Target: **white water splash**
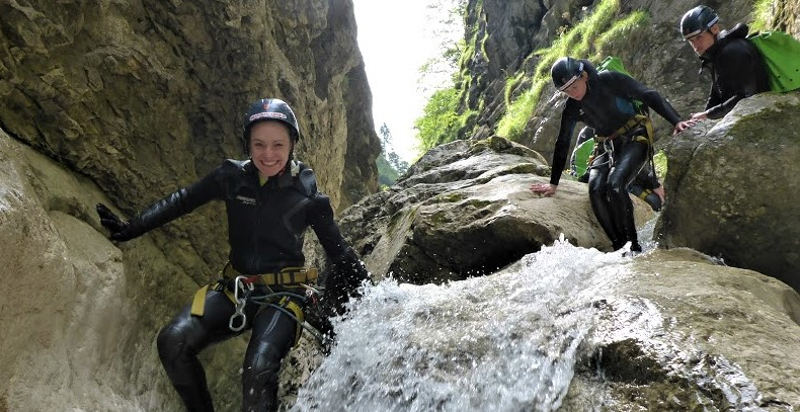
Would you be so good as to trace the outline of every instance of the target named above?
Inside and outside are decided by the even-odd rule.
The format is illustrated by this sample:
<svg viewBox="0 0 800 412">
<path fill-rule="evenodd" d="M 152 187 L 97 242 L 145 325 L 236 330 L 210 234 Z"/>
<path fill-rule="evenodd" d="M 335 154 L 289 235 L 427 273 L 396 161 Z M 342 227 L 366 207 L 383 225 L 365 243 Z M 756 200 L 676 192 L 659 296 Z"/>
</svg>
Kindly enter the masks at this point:
<svg viewBox="0 0 800 412">
<path fill-rule="evenodd" d="M 306 411 L 450 411 L 479 410 L 514 411 L 550 411 L 559 407 L 573 376 L 578 347 L 589 332 L 594 312 L 593 299 L 603 290 L 629 275 L 622 263 L 629 261 L 619 253 L 603 253 L 596 250 L 575 247 L 562 240 L 527 257 L 498 274 L 441 285 L 416 286 L 389 280 L 367 289 L 347 320 L 335 323 L 339 341 L 333 351 L 298 394 L 298 401 L 293 410 Z"/>
</svg>

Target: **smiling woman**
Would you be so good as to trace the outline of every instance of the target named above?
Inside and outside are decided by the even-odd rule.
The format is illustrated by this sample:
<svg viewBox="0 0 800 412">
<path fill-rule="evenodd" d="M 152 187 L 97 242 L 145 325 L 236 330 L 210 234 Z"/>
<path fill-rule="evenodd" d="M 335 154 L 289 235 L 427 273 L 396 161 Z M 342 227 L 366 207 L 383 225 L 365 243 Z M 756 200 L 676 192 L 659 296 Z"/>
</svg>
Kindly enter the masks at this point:
<svg viewBox="0 0 800 412">
<path fill-rule="evenodd" d="M 353 0 L 358 30 L 358 43 L 364 59 L 366 71 L 373 97 L 373 115 L 376 128 L 386 124 L 393 137 L 392 145 L 404 160 L 410 161 L 418 156 L 418 142 L 414 128 L 414 121 L 421 116 L 423 108 L 434 91 L 449 84 L 451 71 L 430 70 L 421 75 L 420 69 L 431 62 L 440 59 L 445 49 L 452 46 L 464 33 L 460 18 L 450 22 L 449 16 L 459 0 L 411 0 L 404 2 L 379 2 L 372 0 Z"/>
</svg>

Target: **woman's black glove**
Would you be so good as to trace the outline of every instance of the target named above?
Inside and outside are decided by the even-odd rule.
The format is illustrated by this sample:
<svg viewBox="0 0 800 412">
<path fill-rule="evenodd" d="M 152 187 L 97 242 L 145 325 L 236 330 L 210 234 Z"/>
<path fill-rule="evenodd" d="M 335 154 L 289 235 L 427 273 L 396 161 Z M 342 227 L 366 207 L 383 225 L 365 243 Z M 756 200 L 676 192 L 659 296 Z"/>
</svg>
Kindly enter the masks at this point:
<svg viewBox="0 0 800 412">
<path fill-rule="evenodd" d="M 117 241 L 126 241 L 135 238 L 142 234 L 141 230 L 137 229 L 136 225 L 133 225 L 129 222 L 123 221 L 106 206 L 101 203 L 97 203 L 96 208 L 101 224 L 110 231 L 110 239 Z"/>
<path fill-rule="evenodd" d="M 340 257 L 330 260 L 323 275 L 325 289 L 322 300 L 322 304 L 325 308 L 329 316 L 345 314 L 345 304 L 349 301 L 351 297 L 360 297 L 358 289 L 361 285 L 362 281 L 369 279 L 369 273 L 364 265 L 355 254 L 353 250 L 348 248 L 347 252 Z"/>
</svg>

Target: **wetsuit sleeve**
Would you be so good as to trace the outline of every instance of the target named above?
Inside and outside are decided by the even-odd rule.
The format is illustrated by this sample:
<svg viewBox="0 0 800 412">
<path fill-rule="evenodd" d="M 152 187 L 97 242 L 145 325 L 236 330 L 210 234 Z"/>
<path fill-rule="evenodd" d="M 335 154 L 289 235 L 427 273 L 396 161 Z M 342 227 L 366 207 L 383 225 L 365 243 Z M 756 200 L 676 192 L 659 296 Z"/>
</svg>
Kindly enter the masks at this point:
<svg viewBox="0 0 800 412">
<path fill-rule="evenodd" d="M 758 76 L 763 70 L 760 66 L 763 60 L 757 49 L 746 40 L 734 41 L 725 46 L 715 64 L 717 76 L 718 87 L 729 88 L 734 92 L 731 97 L 712 106 L 707 108 L 707 116 L 712 119 L 717 119 L 722 117 L 726 114 L 742 99 L 764 91 L 760 85 Z"/>
<path fill-rule="evenodd" d="M 562 173 L 566 164 L 571 138 L 576 124 L 578 120 L 580 107 L 578 102 L 572 99 L 568 99 L 565 107 L 562 113 L 559 132 L 555 145 L 553 154 L 550 184 L 554 185 L 558 185 Z"/>
<path fill-rule="evenodd" d="M 328 258 L 328 264 L 323 275 L 325 282 L 325 288 L 324 301 L 332 313 L 343 313 L 343 307 L 350 297 L 357 295 L 357 290 L 362 281 L 369 278 L 368 272 L 351 247 L 347 244 L 333 218 L 333 211 L 328 197 L 320 193 L 316 193 L 312 200 L 312 205 L 309 211 L 309 224 L 315 232 Z"/>
<path fill-rule="evenodd" d="M 618 72 L 607 72 L 603 75 L 610 77 L 609 85 L 616 94 L 641 101 L 673 125 L 673 126 L 680 122 L 680 116 L 671 104 L 656 91 L 645 86 L 629 76 Z"/>
<path fill-rule="evenodd" d="M 189 186 L 176 191 L 149 206 L 132 219 L 129 223 L 132 234 L 139 235 L 161 226 L 181 216 L 189 213 L 198 207 L 216 198 L 220 198 L 222 193 L 222 177 L 231 166 L 223 164 L 199 181 Z"/>
</svg>

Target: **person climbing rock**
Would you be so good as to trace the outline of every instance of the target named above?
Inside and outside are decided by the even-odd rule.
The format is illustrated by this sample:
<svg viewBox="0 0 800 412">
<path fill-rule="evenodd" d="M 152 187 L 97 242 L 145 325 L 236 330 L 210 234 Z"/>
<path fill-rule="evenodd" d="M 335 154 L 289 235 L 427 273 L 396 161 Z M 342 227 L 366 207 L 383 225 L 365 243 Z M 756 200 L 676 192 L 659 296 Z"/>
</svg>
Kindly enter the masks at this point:
<svg viewBox="0 0 800 412">
<path fill-rule="evenodd" d="M 128 241 L 183 215 L 212 200 L 223 200 L 226 205 L 230 251 L 229 261 L 222 271 L 222 279 L 197 291 L 191 304 L 186 305 L 159 333 L 157 343 L 159 356 L 169 378 L 189 411 L 212 411 L 213 407 L 203 368 L 196 355 L 210 345 L 252 330 L 244 359 L 242 379 L 242 411 L 273 411 L 277 409 L 278 373 L 282 360 L 299 339 L 305 313 L 315 300 L 311 285 L 317 278 L 317 269 L 304 267 L 303 234 L 309 226 L 314 230 L 328 258 L 325 290 L 322 301 L 329 313 L 342 313 L 344 304 L 368 276 L 366 269 L 343 238 L 334 220 L 329 198 L 317 189 L 315 174 L 309 167 L 293 158 L 294 149 L 301 136 L 297 119 L 289 105 L 280 99 L 264 98 L 253 103 L 245 115 L 242 139 L 248 160 L 227 160 L 202 179 L 159 200 L 128 221 L 123 221 L 102 204 L 96 206 L 102 225 L 108 229 L 112 240 Z"/>
<path fill-rule="evenodd" d="M 741 99 L 770 90 L 767 71 L 762 55 L 753 43 L 747 40 L 748 30 L 747 25 L 739 23 L 730 30 L 720 30 L 718 14 L 711 8 L 702 5 L 691 9 L 684 14 L 680 22 L 680 32 L 701 60 L 701 72 L 706 68 L 710 70 L 712 85 L 704 112 L 692 113 L 691 120 L 718 119 L 728 113 Z"/>
<path fill-rule="evenodd" d="M 660 211 L 665 199 L 665 194 L 663 186 L 660 183 L 651 162 L 646 162 L 636 176 L 634 180 L 628 187 L 628 192 L 647 202 L 654 211 Z M 593 152 L 595 132 L 591 127 L 585 126 L 579 133 L 575 144 L 575 148 L 570 159 L 570 172 L 579 182 L 587 183 L 589 178 L 589 170 L 588 166 L 591 152 Z"/>
<path fill-rule="evenodd" d="M 627 190 L 628 186 L 651 155 L 654 138 L 651 121 L 647 115 L 637 112 L 634 101 L 640 101 L 674 125 L 673 134 L 691 127 L 692 123 L 688 121 L 681 121 L 677 112 L 660 94 L 622 73 L 614 71 L 597 72 L 590 62 L 563 56 L 552 65 L 551 72 L 552 79 L 557 89 L 568 96 L 561 118 L 560 128 L 553 155 L 550 183 L 531 185 L 532 192 L 548 196 L 554 195 L 567 159 L 570 143 L 576 123 L 580 120 L 597 132 L 595 150 L 589 173 L 589 194 L 591 206 L 598 221 L 611 242 L 614 250 L 619 250 L 630 240 L 632 251 L 641 251 L 634 222 L 632 203 Z"/>
</svg>

